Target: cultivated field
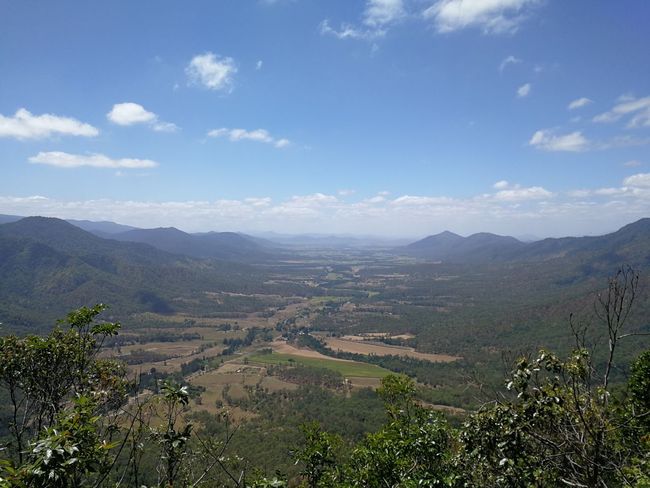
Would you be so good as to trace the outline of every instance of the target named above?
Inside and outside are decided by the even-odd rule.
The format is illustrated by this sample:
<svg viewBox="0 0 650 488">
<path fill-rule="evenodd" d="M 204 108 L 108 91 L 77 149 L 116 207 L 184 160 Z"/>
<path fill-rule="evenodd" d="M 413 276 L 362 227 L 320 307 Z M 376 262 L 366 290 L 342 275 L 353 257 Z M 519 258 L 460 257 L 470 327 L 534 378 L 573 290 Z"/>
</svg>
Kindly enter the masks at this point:
<svg viewBox="0 0 650 488">
<path fill-rule="evenodd" d="M 270 354 L 255 354 L 248 357 L 249 361 L 256 363 L 274 365 L 301 365 L 329 369 L 339 373 L 346 378 L 358 377 L 367 378 L 382 378 L 391 372 L 378 366 L 369 364 L 350 361 L 339 361 L 324 356 L 327 359 L 276 353 Z"/>
<path fill-rule="evenodd" d="M 282 354 L 307 358 L 319 359 L 327 361 L 335 361 L 352 362 L 348 360 L 329 357 L 311 349 L 296 347 L 282 340 L 276 340 L 269 344 L 269 346 L 274 352 Z"/>
<path fill-rule="evenodd" d="M 326 345 L 332 350 L 367 355 L 373 354 L 379 356 L 386 356 L 390 355 L 405 356 L 425 360 L 432 362 L 452 362 L 460 359 L 460 357 L 443 354 L 421 353 L 409 347 L 395 346 L 356 340 L 347 340 L 330 337 L 325 338 Z"/>
<path fill-rule="evenodd" d="M 214 414 L 227 410 L 234 421 L 251 418 L 253 414 L 235 405 L 231 405 L 229 402 L 235 402 L 248 398 L 247 387 L 258 387 L 271 392 L 296 389 L 298 386 L 275 377 L 268 376 L 264 367 L 253 365 L 245 365 L 238 362 L 229 362 L 217 369 L 204 373 L 193 374 L 189 380 L 192 385 L 204 387 L 205 391 L 201 393 L 199 401 L 194 400 L 191 407 L 197 411 L 204 410 Z"/>
</svg>

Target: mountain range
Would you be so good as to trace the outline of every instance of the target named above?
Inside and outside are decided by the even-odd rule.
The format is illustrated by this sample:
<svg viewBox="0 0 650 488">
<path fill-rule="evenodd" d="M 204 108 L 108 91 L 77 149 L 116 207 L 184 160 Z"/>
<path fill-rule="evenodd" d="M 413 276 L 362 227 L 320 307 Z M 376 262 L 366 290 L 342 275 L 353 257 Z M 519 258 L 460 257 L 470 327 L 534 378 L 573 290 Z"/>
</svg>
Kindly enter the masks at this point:
<svg viewBox="0 0 650 488">
<path fill-rule="evenodd" d="M 119 224 L 78 221 L 71 223 L 56 218 L 0 216 L 0 234 L 0 321 L 15 327 L 31 327 L 49 317 L 59 317 L 68 310 L 100 300 L 110 303 L 123 314 L 146 311 L 165 312 L 189 310 L 220 310 L 206 292 L 305 294 L 300 285 L 268 284 L 268 266 L 256 266 L 248 263 L 263 262 L 271 265 L 276 258 L 285 259 L 290 253 L 265 240 L 234 233 L 187 234 L 175 228 L 123 230 Z M 570 237 L 525 243 L 511 237 L 482 233 L 464 237 L 446 231 L 394 250 L 397 255 L 407 255 L 427 260 L 470 265 L 474 267 L 489 266 L 497 272 L 527 268 L 551 274 L 553 282 L 561 286 L 608 273 L 623 263 L 643 269 L 650 267 L 650 219 L 641 219 L 612 233 L 594 237 Z M 81 225 L 95 229 L 96 235 L 82 229 Z M 106 236 L 107 229 L 118 231 Z"/>
<path fill-rule="evenodd" d="M 583 260 L 588 259 L 626 260 L 640 264 L 646 263 L 650 258 L 650 218 L 644 218 L 623 227 L 615 232 L 599 236 L 550 238 L 528 242 L 524 242 L 513 237 L 483 232 L 464 237 L 448 231 L 426 237 L 406 245 L 395 246 L 403 242 L 398 239 L 381 239 L 365 237 L 308 234 L 294 235 L 267 233 L 262 238 L 241 233 L 224 232 L 186 233 L 174 227 L 143 229 L 107 221 L 70 220 L 48 219 L 67 223 L 103 240 L 93 240 L 93 245 L 99 249 L 106 245 L 105 240 L 144 244 L 168 253 L 188 257 L 246 263 L 271 262 L 279 258 L 286 258 L 300 249 L 355 248 L 390 248 L 393 254 L 410 256 L 431 261 L 472 264 L 538 262 L 564 258 Z M 51 236 L 52 229 L 41 229 L 43 242 L 52 244 L 52 238 L 61 244 L 79 240 L 70 236 L 73 232 L 70 225 L 65 232 L 61 228 Z M 15 223 L 26 218 L 10 215 L 0 215 L 0 224 Z M 37 227 L 31 228 L 27 236 L 33 238 Z M 12 233 L 18 236 L 21 225 L 16 225 Z M 143 248 L 125 247 L 131 253 Z M 38 217 L 31 217 L 26 221 L 34 223 Z"/>
<path fill-rule="evenodd" d="M 207 258 L 247 262 L 260 261 L 272 258 L 274 254 L 274 249 L 272 243 L 267 243 L 247 235 L 231 232 L 212 232 L 201 234 L 190 234 L 179 230 L 173 227 L 168 228 L 140 229 L 133 229 L 123 232 L 106 235 L 107 238 L 119 241 L 144 243 L 170 253 L 185 255 L 198 258 Z"/>
<path fill-rule="evenodd" d="M 503 236 L 487 233 L 479 233 L 465 237 L 449 232 L 444 232 L 430 236 L 403 247 L 395 249 L 394 252 L 424 259 L 453 263 L 468 263 L 473 264 L 543 262 L 553 260 L 562 260 L 577 263 L 625 263 L 645 266 L 650 264 L 650 218 L 644 218 L 621 228 L 615 232 L 599 236 L 551 238 L 526 243 L 509 236 Z"/>
<path fill-rule="evenodd" d="M 173 227 L 144 229 L 108 221 L 101 221 L 79 220 L 69 219 L 67 223 L 101 238 L 127 242 L 146 244 L 169 253 L 183 255 L 197 258 L 216 259 L 239 262 L 252 262 L 263 261 L 274 257 L 279 251 L 276 244 L 264 239 L 238 233 L 228 232 L 187 233 Z M 0 215 L 0 224 L 16 222 L 24 218 L 11 215 Z"/>
<path fill-rule="evenodd" d="M 179 254 L 172 254 L 143 243 L 129 242 L 101 238 L 60 219 L 37 217 L 27 217 L 0 226 L 0 321 L 15 326 L 31 326 L 46 317 L 59 317 L 68 310 L 100 300 L 111 304 L 123 313 L 138 311 L 168 312 L 186 307 L 190 296 L 195 303 L 191 306 L 200 307 L 206 291 L 228 291 L 237 292 L 262 290 L 264 279 L 260 272 L 244 264 L 214 260 L 199 260 Z"/>
</svg>

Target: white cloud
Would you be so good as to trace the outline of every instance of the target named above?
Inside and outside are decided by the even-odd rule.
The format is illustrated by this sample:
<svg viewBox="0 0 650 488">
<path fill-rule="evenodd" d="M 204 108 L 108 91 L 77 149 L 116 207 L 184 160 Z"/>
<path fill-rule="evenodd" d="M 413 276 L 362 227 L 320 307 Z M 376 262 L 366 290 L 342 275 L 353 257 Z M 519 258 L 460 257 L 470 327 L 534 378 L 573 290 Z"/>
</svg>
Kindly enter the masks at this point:
<svg viewBox="0 0 650 488">
<path fill-rule="evenodd" d="M 321 35 L 331 35 L 341 40 L 349 39 L 366 40 L 371 40 L 385 35 L 386 31 L 382 29 L 365 29 L 359 28 L 347 23 L 342 23 L 339 29 L 332 28 L 330 25 L 328 19 L 322 21 L 319 27 Z"/>
<path fill-rule="evenodd" d="M 471 27 L 480 27 L 486 33 L 512 33 L 516 31 L 521 23 L 526 17 L 526 9 L 537 4 L 539 0 L 438 0 L 423 12 L 424 18 L 432 20 L 437 30 L 444 33 Z"/>
<path fill-rule="evenodd" d="M 29 157 L 29 162 L 35 164 L 42 164 L 49 165 L 61 168 L 75 168 L 85 166 L 99 168 L 122 168 L 126 169 L 147 168 L 152 168 L 158 166 L 157 162 L 146 159 L 132 159 L 128 158 L 122 159 L 112 159 L 102 154 L 92 153 L 84 155 L 67 153 L 58 151 L 40 152 L 35 156 Z"/>
<path fill-rule="evenodd" d="M 161 132 L 175 132 L 179 130 L 179 128 L 176 124 L 169 122 L 158 122 L 152 125 L 152 127 L 154 131 Z"/>
<path fill-rule="evenodd" d="M 363 23 L 371 27 L 380 27 L 394 22 L 404 17 L 405 13 L 403 2 L 402 0 L 367 0 L 366 7 L 364 14 L 364 18 Z"/>
<path fill-rule="evenodd" d="M 142 105 L 132 102 L 116 103 L 106 115 L 109 121 L 118 125 L 125 126 L 129 126 L 137 124 L 148 124 L 153 130 L 161 132 L 174 132 L 179 129 L 177 125 L 173 123 L 161 121 L 155 113 L 146 110 Z"/>
<path fill-rule="evenodd" d="M 581 131 L 577 131 L 563 135 L 555 135 L 552 131 L 546 130 L 537 130 L 530 140 L 529 145 L 546 151 L 550 151 L 554 152 L 558 151 L 579 152 L 589 149 L 591 145 L 590 141 L 582 135 Z"/>
<path fill-rule="evenodd" d="M 333 195 L 329 195 L 321 193 L 314 193 L 314 194 L 294 196 L 291 199 L 287 204 L 295 206 L 312 206 L 314 205 L 318 206 L 336 203 L 340 202 L 337 197 Z"/>
<path fill-rule="evenodd" d="M 499 68 L 499 72 L 502 72 L 510 65 L 518 64 L 522 62 L 522 60 L 511 55 L 507 57 L 500 63 Z"/>
<path fill-rule="evenodd" d="M 585 97 L 581 97 L 570 102 L 568 106 L 568 110 L 574 110 L 580 108 L 581 108 L 594 102 L 590 99 Z"/>
<path fill-rule="evenodd" d="M 207 52 L 193 57 L 186 69 L 186 73 L 191 83 L 201 85 L 211 90 L 219 90 L 228 92 L 232 90 L 233 78 L 237 72 L 237 68 L 233 59 L 229 57 L 220 57 L 211 52 Z"/>
<path fill-rule="evenodd" d="M 448 197 L 439 197 L 421 196 L 403 195 L 392 200 L 391 204 L 397 206 L 425 206 L 438 205 L 451 204 L 454 200 Z"/>
<path fill-rule="evenodd" d="M 526 187 L 521 187 L 517 185 L 515 187 L 498 191 L 494 196 L 495 199 L 499 201 L 509 201 L 507 202 L 546 199 L 551 197 L 554 195 L 549 191 L 540 186 Z"/>
<path fill-rule="evenodd" d="M 530 93 L 531 89 L 531 85 L 530 83 L 526 83 L 518 88 L 517 91 L 517 96 L 518 98 L 522 98 L 527 97 Z"/>
<path fill-rule="evenodd" d="M 406 16 L 403 0 L 367 0 L 363 14 L 363 27 L 344 22 L 338 29 L 332 27 L 327 19 L 321 22 L 319 27 L 322 35 L 331 35 L 339 39 L 373 40 L 385 35 L 389 27 Z"/>
<path fill-rule="evenodd" d="M 337 192 L 339 196 L 348 196 L 353 195 L 356 191 L 352 189 L 342 189 Z"/>
<path fill-rule="evenodd" d="M 627 186 L 636 187 L 646 188 L 650 188 L 650 173 L 640 173 L 628 177 L 624 179 L 623 184 Z"/>
<path fill-rule="evenodd" d="M 0 137 L 9 137 L 21 140 L 26 139 L 40 139 L 58 135 L 66 135 L 92 137 L 99 134 L 98 129 L 86 123 L 83 123 L 73 118 L 59 116 L 51 114 L 34 115 L 24 108 L 20 108 L 12 117 L 0 115 Z"/>
<path fill-rule="evenodd" d="M 256 64 L 255 70 L 261 70 L 263 66 L 263 62 L 262 60 L 258 60 Z"/>
<path fill-rule="evenodd" d="M 207 134 L 208 136 L 216 138 L 221 137 L 227 137 L 230 141 L 235 142 L 244 140 L 248 140 L 270 144 L 274 145 L 277 148 L 284 148 L 290 145 L 291 143 L 288 139 L 284 138 L 276 139 L 265 129 L 258 129 L 249 131 L 244 129 L 234 128 L 236 129 L 222 128 L 210 130 Z"/>
<path fill-rule="evenodd" d="M 627 124 L 627 128 L 650 127 L 650 96 L 642 98 L 635 98 L 628 96 L 619 97 L 619 103 L 613 107 L 610 111 L 599 114 L 593 118 L 594 122 L 608 123 L 617 121 L 629 115 L 630 117 Z"/>
<path fill-rule="evenodd" d="M 613 187 L 609 187 L 607 188 L 600 188 L 593 191 L 592 193 L 599 196 L 615 196 L 620 195 L 625 193 L 625 189 L 623 188 Z"/>
<path fill-rule="evenodd" d="M 268 197 L 250 197 L 244 199 L 244 202 L 251 205 L 255 207 L 267 207 L 271 205 L 272 201 L 272 199 Z"/>
<path fill-rule="evenodd" d="M 512 184 L 505 180 L 499 180 L 492 186 L 497 192 L 493 194 L 487 194 L 482 196 L 482 198 L 507 202 L 533 200 L 548 198 L 552 197 L 554 195 L 542 187 L 538 186 L 524 187 L 518 184 Z"/>
<path fill-rule="evenodd" d="M 128 102 L 115 104 L 109 113 L 107 113 L 107 118 L 112 122 L 119 125 L 127 126 L 135 124 L 152 122 L 156 120 L 157 116 L 153 113 L 145 110 L 143 106 L 136 103 Z"/>
<path fill-rule="evenodd" d="M 362 201 L 369 204 L 377 204 L 382 203 L 386 201 L 386 197 L 381 195 L 377 195 L 375 196 Z"/>
</svg>

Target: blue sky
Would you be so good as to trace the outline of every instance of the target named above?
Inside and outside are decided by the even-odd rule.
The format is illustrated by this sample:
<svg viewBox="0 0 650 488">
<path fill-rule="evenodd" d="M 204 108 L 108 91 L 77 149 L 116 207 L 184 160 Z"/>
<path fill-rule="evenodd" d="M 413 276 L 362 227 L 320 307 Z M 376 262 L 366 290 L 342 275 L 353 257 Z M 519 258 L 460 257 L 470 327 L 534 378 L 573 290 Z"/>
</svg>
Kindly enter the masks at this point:
<svg viewBox="0 0 650 488">
<path fill-rule="evenodd" d="M 650 3 L 644 0 L 613 2 L 533 0 L 292 0 L 49 2 L 0 0 L 0 213 L 112 220 L 145 227 L 173 225 L 188 231 L 213 230 L 344 233 L 420 236 L 448 229 L 464 234 L 481 231 L 542 236 L 606 232 L 649 214 L 650 206 Z"/>
</svg>

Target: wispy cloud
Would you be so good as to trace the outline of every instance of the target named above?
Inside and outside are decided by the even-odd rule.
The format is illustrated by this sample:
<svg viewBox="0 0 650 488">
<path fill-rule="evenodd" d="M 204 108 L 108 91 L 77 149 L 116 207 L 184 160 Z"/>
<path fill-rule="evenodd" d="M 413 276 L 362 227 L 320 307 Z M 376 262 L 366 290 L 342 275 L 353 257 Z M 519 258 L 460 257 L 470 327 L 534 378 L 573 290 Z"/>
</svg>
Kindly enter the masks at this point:
<svg viewBox="0 0 650 488">
<path fill-rule="evenodd" d="M 513 185 L 513 186 L 500 190 L 494 194 L 493 198 L 499 201 L 509 202 L 513 202 L 534 200 L 547 199 L 553 196 L 551 192 L 540 186 L 522 187 L 519 185 Z"/>
<path fill-rule="evenodd" d="M 342 23 L 338 29 L 331 27 L 329 20 L 325 19 L 320 24 L 319 28 L 322 35 L 330 35 L 341 40 L 350 39 L 366 40 L 375 39 L 386 34 L 384 30 L 372 30 L 359 28 L 347 23 Z"/>
<path fill-rule="evenodd" d="M 499 180 L 492 186 L 497 192 L 493 194 L 487 194 L 482 196 L 485 198 L 490 198 L 499 201 L 509 202 L 522 201 L 545 199 L 553 197 L 553 193 L 540 186 L 523 187 L 521 184 L 512 184 L 506 180 Z"/>
<path fill-rule="evenodd" d="M 513 65 L 518 64 L 522 62 L 522 60 L 512 55 L 511 55 L 507 57 L 500 63 L 498 70 L 502 73 L 509 65 Z"/>
<path fill-rule="evenodd" d="M 599 114 L 593 118 L 593 122 L 607 123 L 616 122 L 623 118 L 628 117 L 627 128 L 650 127 L 650 96 L 641 98 L 637 98 L 626 96 L 619 98 L 619 103 L 613 107 L 610 111 Z"/>
<path fill-rule="evenodd" d="M 8 137 L 21 140 L 28 139 L 40 139 L 60 135 L 92 137 L 99 134 L 99 130 L 89 124 L 81 122 L 77 119 L 50 114 L 34 115 L 24 108 L 20 108 L 13 116 L 4 116 L 0 113 L 0 137 Z"/>
<path fill-rule="evenodd" d="M 237 72 L 237 67 L 233 58 L 219 56 L 211 52 L 206 53 L 194 56 L 186 68 L 186 73 L 191 83 L 202 86 L 211 90 L 228 92 L 232 90 L 234 80 L 234 76 Z"/>
<path fill-rule="evenodd" d="M 579 152 L 589 149 L 591 143 L 579 130 L 568 134 L 556 135 L 552 130 L 537 130 L 529 141 L 529 145 L 547 151 L 558 152 L 556 151 Z"/>
<path fill-rule="evenodd" d="M 519 98 L 523 98 L 527 97 L 530 93 L 532 87 L 530 83 L 526 83 L 518 88 L 517 91 L 517 97 Z"/>
<path fill-rule="evenodd" d="M 154 131 L 161 132 L 175 132 L 179 130 L 179 127 L 175 124 L 170 122 L 158 121 L 154 123 L 152 127 Z"/>
<path fill-rule="evenodd" d="M 50 152 L 40 152 L 35 156 L 29 157 L 29 162 L 33 164 L 43 164 L 61 168 L 76 168 L 80 167 L 109 168 L 133 169 L 142 168 L 152 168 L 158 166 L 158 163 L 152 160 L 127 158 L 117 159 L 113 159 L 102 154 L 94 153 L 80 155 L 57 151 Z"/>
<path fill-rule="evenodd" d="M 173 132 L 179 129 L 177 125 L 169 122 L 160 121 L 158 117 L 155 113 L 146 110 L 142 105 L 131 102 L 126 102 L 115 104 L 107 115 L 108 120 L 115 124 L 123 126 L 129 126 L 139 124 L 148 124 L 153 130 L 163 132 Z"/>
<path fill-rule="evenodd" d="M 406 13 L 405 12 L 404 5 L 402 0 L 367 0 L 366 7 L 364 13 L 363 23 L 371 27 L 382 27 L 392 23 L 404 17 Z"/>
<path fill-rule="evenodd" d="M 320 32 L 324 35 L 330 35 L 342 40 L 347 39 L 372 40 L 384 36 L 390 26 L 406 16 L 406 12 L 403 0 L 367 0 L 364 10 L 361 25 L 356 25 L 349 23 L 342 23 L 339 28 L 332 27 L 327 19 L 323 20 L 320 25 Z"/>
<path fill-rule="evenodd" d="M 291 143 L 287 138 L 275 138 L 265 129 L 248 130 L 236 128 L 235 129 L 221 128 L 210 130 L 207 134 L 208 136 L 213 138 L 226 137 L 233 142 L 247 140 L 264 143 L 271 144 L 278 148 L 283 148 L 288 147 Z"/>
<path fill-rule="evenodd" d="M 472 27 L 477 27 L 482 29 L 484 33 L 493 34 L 513 33 L 517 30 L 522 22 L 527 18 L 530 8 L 538 4 L 539 0 L 439 0 L 422 12 L 424 17 L 432 21 L 438 32 L 445 33 Z"/>
<path fill-rule="evenodd" d="M 585 97 L 581 97 L 570 102 L 568 106 L 568 110 L 573 110 L 584 107 L 594 102 L 590 99 Z"/>
<path fill-rule="evenodd" d="M 576 131 L 565 134 L 559 134 L 554 130 L 547 129 L 536 131 L 529 141 L 529 145 L 542 150 L 553 152 L 578 152 L 598 150 L 604 150 L 627 147 L 641 146 L 650 144 L 650 137 L 634 137 L 629 135 L 617 136 L 612 137 L 606 140 L 592 140 L 583 135 L 581 131 Z"/>
<path fill-rule="evenodd" d="M 641 161 L 637 160 L 630 160 L 623 163 L 623 166 L 628 167 L 638 167 L 643 165 L 643 163 Z"/>
</svg>

